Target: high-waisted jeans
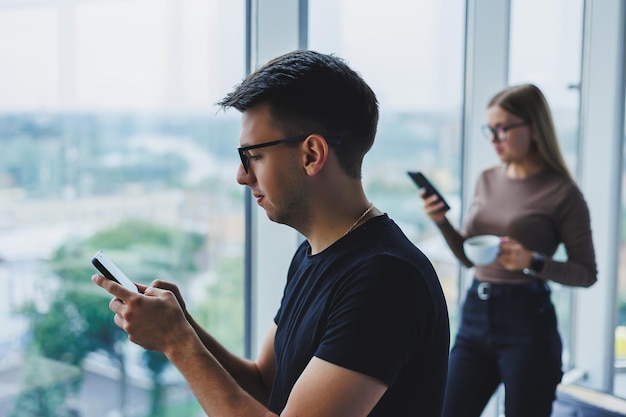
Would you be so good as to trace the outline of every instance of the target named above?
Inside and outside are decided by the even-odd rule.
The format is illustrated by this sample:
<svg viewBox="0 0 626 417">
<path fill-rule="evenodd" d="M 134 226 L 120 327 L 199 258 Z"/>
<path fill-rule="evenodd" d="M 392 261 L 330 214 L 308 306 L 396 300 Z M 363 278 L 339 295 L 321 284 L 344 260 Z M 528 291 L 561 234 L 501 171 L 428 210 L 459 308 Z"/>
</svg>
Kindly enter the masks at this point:
<svg viewBox="0 0 626 417">
<path fill-rule="evenodd" d="M 498 385 L 503 382 L 505 389 L 505 417 L 550 417 L 556 388 L 562 377 L 561 359 L 562 345 L 558 331 L 554 307 L 551 301 L 549 287 L 542 280 L 520 285 L 489 285 L 475 280 L 469 290 L 463 307 L 460 328 L 451 351 L 443 417 L 479 417 Z"/>
</svg>

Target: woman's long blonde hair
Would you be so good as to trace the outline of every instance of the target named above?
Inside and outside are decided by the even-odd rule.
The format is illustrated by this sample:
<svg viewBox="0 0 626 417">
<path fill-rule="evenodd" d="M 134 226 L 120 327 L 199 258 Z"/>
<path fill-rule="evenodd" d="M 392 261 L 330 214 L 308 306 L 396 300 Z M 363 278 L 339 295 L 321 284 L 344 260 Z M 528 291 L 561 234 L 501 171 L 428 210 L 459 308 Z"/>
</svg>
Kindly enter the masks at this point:
<svg viewBox="0 0 626 417">
<path fill-rule="evenodd" d="M 534 84 L 523 84 L 505 88 L 496 94 L 489 102 L 488 107 L 497 106 L 529 123 L 540 157 L 550 168 L 571 178 L 571 175 L 562 156 L 559 145 L 550 109 L 542 92 Z"/>
</svg>

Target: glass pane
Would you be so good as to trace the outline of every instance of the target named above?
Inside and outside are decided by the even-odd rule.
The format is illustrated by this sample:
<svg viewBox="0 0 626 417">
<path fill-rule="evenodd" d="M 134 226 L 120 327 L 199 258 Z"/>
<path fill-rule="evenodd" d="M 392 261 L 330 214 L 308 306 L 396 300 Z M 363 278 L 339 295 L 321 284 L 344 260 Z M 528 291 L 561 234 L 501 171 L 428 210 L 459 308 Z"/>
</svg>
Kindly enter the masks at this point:
<svg viewBox="0 0 626 417">
<path fill-rule="evenodd" d="M 380 121 L 377 137 L 373 147 L 365 159 L 363 179 L 368 195 L 373 202 L 395 220 L 414 243 L 431 259 L 441 280 L 450 307 L 451 329 L 456 330 L 458 291 L 458 264 L 437 229 L 424 212 L 418 190 L 406 173 L 408 171 L 422 171 L 438 188 L 452 208 L 448 218 L 453 222 L 458 222 L 460 214 L 461 130 L 465 2 L 461 0 L 430 0 L 417 2 L 412 0 L 392 0 L 385 2 L 370 0 L 309 0 L 309 48 L 327 53 L 334 53 L 347 60 L 352 67 L 360 73 L 377 94 L 380 106 Z"/>
<path fill-rule="evenodd" d="M 543 91 L 551 108 L 559 140 L 560 146 L 572 175 L 576 176 L 579 133 L 579 88 L 581 77 L 582 32 L 583 22 L 583 0 L 512 0 L 511 5 L 511 24 L 509 78 L 510 85 L 528 82 L 535 84 Z M 571 361 L 573 308 L 572 303 L 572 289 L 555 283 L 549 283 L 553 291 L 552 297 L 557 311 L 559 327 L 563 341 L 563 360 L 564 370 L 570 369 L 573 365 Z M 555 258 L 567 256 L 562 249 L 557 252 Z"/>
<path fill-rule="evenodd" d="M 239 116 L 216 111 L 214 104 L 245 75 L 245 5 L 243 1 L 197 0 L 125 0 L 81 1 L 49 0 L 18 7 L 21 2 L 0 2 L 0 205 L 0 328 L 0 371 L 4 385 L 0 409 L 1 416 L 195 416 L 202 412 L 182 377 L 157 354 L 149 353 L 127 341 L 127 336 L 114 325 L 108 306 L 110 296 L 89 281 L 95 270 L 89 261 L 98 249 L 106 252 L 132 280 L 146 284 L 157 278 L 178 283 L 192 315 L 235 353 L 244 353 L 244 189 L 234 181 L 239 162 L 235 147 L 239 129 Z"/>
<path fill-rule="evenodd" d="M 614 394 L 626 398 L 626 165 L 623 163 L 623 169 L 621 190 L 620 227 L 618 271 L 617 326 L 615 332 L 615 367 Z M 623 148 L 623 157 L 626 156 L 626 124 L 624 127 L 624 135 L 622 144 Z"/>
</svg>

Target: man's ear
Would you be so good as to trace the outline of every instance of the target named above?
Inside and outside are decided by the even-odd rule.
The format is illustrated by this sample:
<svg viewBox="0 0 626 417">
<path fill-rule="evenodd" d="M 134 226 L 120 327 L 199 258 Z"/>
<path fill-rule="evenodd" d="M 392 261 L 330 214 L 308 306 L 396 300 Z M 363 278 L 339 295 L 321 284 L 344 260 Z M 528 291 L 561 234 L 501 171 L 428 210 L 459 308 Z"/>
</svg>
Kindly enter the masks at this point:
<svg viewBox="0 0 626 417">
<path fill-rule="evenodd" d="M 329 147 L 324 137 L 318 134 L 310 134 L 303 143 L 304 156 L 303 154 L 304 162 L 303 167 L 308 175 L 312 176 L 318 173 L 324 166 L 326 164 L 329 152 Z"/>
</svg>

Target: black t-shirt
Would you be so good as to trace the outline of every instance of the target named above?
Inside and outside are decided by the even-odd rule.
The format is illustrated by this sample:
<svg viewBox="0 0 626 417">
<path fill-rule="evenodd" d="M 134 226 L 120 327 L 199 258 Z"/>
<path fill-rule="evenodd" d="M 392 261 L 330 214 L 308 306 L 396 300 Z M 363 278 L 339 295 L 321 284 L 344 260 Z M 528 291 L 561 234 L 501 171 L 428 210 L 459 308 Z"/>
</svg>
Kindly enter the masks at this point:
<svg viewBox="0 0 626 417">
<path fill-rule="evenodd" d="M 393 221 L 385 215 L 370 220 L 332 245 L 321 253 L 311 256 L 309 243 L 305 241 L 294 254 L 280 308 L 274 319 L 278 327 L 274 345 L 277 369 L 268 407 L 279 415 L 285 406 L 292 388 L 313 356 L 380 380 L 388 386 L 387 391 L 369 415 L 389 417 L 415 416 L 440 417 L 446 379 L 449 343 L 449 326 L 447 308 L 438 278 L 430 262 L 406 237 Z"/>
</svg>

